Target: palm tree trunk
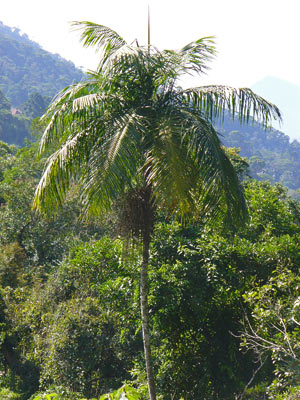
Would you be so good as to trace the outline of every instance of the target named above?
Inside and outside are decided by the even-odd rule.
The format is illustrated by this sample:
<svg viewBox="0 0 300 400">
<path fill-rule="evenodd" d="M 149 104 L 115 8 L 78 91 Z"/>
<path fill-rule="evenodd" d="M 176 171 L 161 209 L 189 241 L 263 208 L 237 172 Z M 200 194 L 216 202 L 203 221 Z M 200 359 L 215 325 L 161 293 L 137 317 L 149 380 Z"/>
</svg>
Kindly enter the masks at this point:
<svg viewBox="0 0 300 400">
<path fill-rule="evenodd" d="M 156 391 L 154 379 L 152 360 L 151 354 L 150 339 L 149 319 L 148 300 L 148 265 L 149 257 L 150 237 L 150 233 L 148 229 L 143 233 L 143 247 L 141 268 L 140 289 L 141 311 L 144 351 L 146 367 L 148 386 L 150 400 L 156 400 Z"/>
</svg>

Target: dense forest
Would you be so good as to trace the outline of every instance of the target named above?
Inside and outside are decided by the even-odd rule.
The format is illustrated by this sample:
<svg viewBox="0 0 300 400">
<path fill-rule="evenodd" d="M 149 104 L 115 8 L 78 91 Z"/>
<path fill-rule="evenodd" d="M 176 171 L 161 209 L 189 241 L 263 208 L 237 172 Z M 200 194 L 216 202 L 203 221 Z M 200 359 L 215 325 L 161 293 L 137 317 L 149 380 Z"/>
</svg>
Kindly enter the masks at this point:
<svg viewBox="0 0 300 400">
<path fill-rule="evenodd" d="M 0 159 L 0 400 L 149 400 L 144 355 L 144 334 L 140 311 L 141 283 L 140 264 L 145 252 L 143 242 L 145 227 L 133 223 L 146 210 L 147 191 L 139 187 L 141 167 L 130 185 L 127 179 L 123 195 L 113 199 L 112 206 L 105 209 L 102 202 L 86 219 L 81 211 L 85 208 L 83 181 L 88 176 L 88 185 L 93 177 L 88 162 L 94 167 L 104 161 L 98 156 L 85 159 L 96 149 L 105 150 L 107 146 L 92 142 L 94 132 L 98 135 L 102 128 L 94 129 L 96 112 L 111 135 L 121 126 L 121 134 L 109 142 L 109 151 L 100 172 L 101 184 L 97 186 L 97 196 L 106 196 L 119 168 L 131 172 L 140 160 L 131 149 L 142 124 L 138 118 L 127 148 L 120 142 L 130 129 L 132 120 L 121 114 L 120 106 L 127 101 L 131 108 L 143 102 L 141 87 L 153 84 L 147 70 L 147 79 L 127 77 L 127 61 L 117 64 L 118 75 L 112 74 L 113 94 L 105 83 L 107 118 L 100 98 L 85 92 L 86 83 L 75 88 L 81 97 L 69 100 L 68 90 L 50 108 L 45 122 L 38 118 L 50 103 L 53 92 L 29 85 L 17 105 L 20 113 L 13 115 L 12 108 L 16 103 L 10 91 L 0 85 Z M 203 110 L 201 130 L 212 137 L 212 153 L 208 146 L 204 153 L 189 142 L 185 154 L 179 145 L 187 141 L 186 135 L 170 141 L 168 127 L 175 129 L 179 116 L 177 98 L 175 123 L 168 125 L 170 92 L 162 101 L 162 92 L 175 85 L 160 86 L 162 81 L 174 79 L 174 69 L 166 79 L 158 79 L 155 118 L 167 104 L 167 122 L 159 122 L 159 146 L 149 149 L 149 137 L 141 142 L 151 156 L 146 164 L 148 176 L 163 177 L 155 194 L 170 193 L 171 202 L 164 197 L 153 213 L 149 245 L 148 272 L 148 295 L 153 366 L 158 400 L 295 400 L 299 398 L 300 336 L 300 287 L 299 274 L 300 252 L 300 203 L 292 196 L 300 186 L 297 170 L 300 161 L 299 144 L 278 131 L 263 128 L 259 123 L 242 124 L 228 115 L 214 126 L 221 135 L 221 143 Z M 200 197 L 206 208 L 197 199 L 192 218 L 186 202 L 178 202 L 176 197 L 187 194 L 168 184 L 174 171 L 179 183 L 184 184 L 182 177 L 194 177 L 196 166 L 193 162 L 199 152 L 199 160 L 209 153 L 200 172 L 210 183 L 200 182 L 200 189 L 205 189 L 205 195 Z M 47 212 L 37 212 L 37 187 L 42 190 L 48 170 L 54 165 L 54 197 L 58 196 L 58 206 L 51 197 Z M 220 176 L 229 179 L 230 185 L 223 187 L 222 179 L 214 180 L 217 173 L 207 174 L 207 162 L 213 170 L 212 157 L 215 153 L 229 172 Z M 57 154 L 73 154 L 68 146 L 77 139 L 80 147 L 74 156 L 80 156 L 79 165 L 83 175 L 82 180 L 71 158 L 56 160 Z M 179 57 L 168 58 L 151 58 L 155 72 L 166 74 L 165 61 L 180 63 Z M 234 221 L 234 208 L 229 202 L 246 206 L 240 221 Z M 10 37 L 15 36 L 16 43 L 28 45 L 28 37 L 10 29 Z M 50 118 L 66 111 L 70 113 L 56 123 L 65 129 L 58 131 Z M 184 50 L 192 48 L 203 56 L 202 43 L 196 42 Z M 149 166 L 156 153 L 163 156 L 152 171 Z M 144 61 L 154 56 L 147 49 L 138 55 Z M 102 173 L 112 167 L 107 183 Z M 231 184 L 237 187 L 238 201 L 231 190 Z M 188 96 L 184 107 L 195 107 Z M 194 69 L 199 59 L 191 57 L 191 64 Z M 119 150 L 123 158 L 121 163 L 115 155 Z M 140 74 L 147 64 L 138 63 Z M 148 113 L 149 105 L 146 101 L 143 117 Z M 217 194 L 217 213 L 212 199 Z M 32 49 L 42 51 L 38 45 L 31 43 Z M 53 140 L 46 133 L 54 129 Z M 182 203 L 187 213 L 180 214 Z M 73 173 L 68 190 L 66 182 Z M 44 151 L 39 152 L 40 138 Z M 0 25 L 4 35 L 8 28 Z M 42 136 L 48 120 L 48 131 Z M 117 180 L 116 192 L 122 184 Z M 212 45 L 206 42 L 205 52 Z M 206 136 L 201 146 L 208 144 Z"/>
<path fill-rule="evenodd" d="M 248 225 L 235 232 L 224 228 L 222 218 L 204 226 L 200 219 L 186 225 L 161 214 L 153 235 L 150 268 L 150 301 L 152 324 L 154 364 L 158 388 L 162 398 L 207 399 L 264 399 L 267 388 L 271 399 L 283 391 L 292 390 L 298 384 L 299 354 L 299 306 L 300 204 L 288 197 L 285 187 L 255 180 L 245 180 L 244 185 L 250 216 Z M 1 352 L 0 359 L 2 399 L 26 399 L 38 390 L 60 394 L 62 399 L 77 399 L 75 391 L 88 398 L 93 398 L 130 382 L 141 394 L 146 393 L 139 309 L 138 247 L 126 254 L 119 236 L 118 217 L 115 211 L 100 219 L 96 218 L 83 225 L 78 219 L 80 211 L 76 187 L 70 194 L 68 200 L 57 219 L 42 219 L 31 210 L 32 196 L 42 172 L 44 159 L 35 160 L 37 143 L 18 150 L 14 146 L 1 143 L 0 272 L 1 294 Z M 234 154 L 237 170 L 245 169 L 245 162 Z"/>
</svg>

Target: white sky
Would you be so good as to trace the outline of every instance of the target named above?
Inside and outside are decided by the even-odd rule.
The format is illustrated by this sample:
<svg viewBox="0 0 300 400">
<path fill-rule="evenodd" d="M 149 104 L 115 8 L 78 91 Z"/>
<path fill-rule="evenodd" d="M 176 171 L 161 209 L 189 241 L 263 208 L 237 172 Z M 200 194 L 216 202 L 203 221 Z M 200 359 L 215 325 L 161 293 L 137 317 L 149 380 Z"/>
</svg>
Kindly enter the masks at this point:
<svg viewBox="0 0 300 400">
<path fill-rule="evenodd" d="M 0 20 L 6 25 L 17 27 L 26 32 L 31 39 L 38 42 L 44 49 L 56 53 L 74 62 L 76 66 L 82 66 L 86 69 L 96 68 L 97 59 L 92 50 L 83 49 L 78 39 L 78 33 L 71 32 L 69 22 L 76 20 L 87 20 L 108 26 L 115 30 L 129 42 L 137 38 L 142 45 L 147 43 L 147 5 L 150 4 L 151 20 L 151 43 L 159 48 L 178 48 L 187 43 L 204 36 L 215 36 L 218 56 L 211 66 L 211 70 L 206 78 L 201 80 L 197 78 L 191 83 L 193 86 L 212 83 L 243 87 L 250 86 L 266 76 L 272 75 L 300 86 L 300 62 L 299 49 L 300 29 L 299 16 L 300 0 L 294 0 L 167 0 L 9 0 L 0 0 Z"/>
</svg>

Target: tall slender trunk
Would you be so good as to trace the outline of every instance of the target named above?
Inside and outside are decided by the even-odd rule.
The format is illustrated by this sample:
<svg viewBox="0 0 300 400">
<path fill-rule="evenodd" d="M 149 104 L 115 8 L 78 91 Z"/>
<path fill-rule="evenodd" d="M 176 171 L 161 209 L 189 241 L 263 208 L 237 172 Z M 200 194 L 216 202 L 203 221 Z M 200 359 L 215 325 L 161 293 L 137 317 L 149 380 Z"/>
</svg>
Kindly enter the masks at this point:
<svg viewBox="0 0 300 400">
<path fill-rule="evenodd" d="M 148 299 L 148 263 L 149 259 L 150 237 L 150 232 L 147 228 L 143 233 L 143 242 L 142 261 L 141 266 L 140 289 L 141 311 L 144 351 L 147 377 L 149 394 L 150 400 L 156 400 L 156 391 L 154 379 L 152 359 L 151 355 L 150 338 L 149 320 Z"/>
</svg>

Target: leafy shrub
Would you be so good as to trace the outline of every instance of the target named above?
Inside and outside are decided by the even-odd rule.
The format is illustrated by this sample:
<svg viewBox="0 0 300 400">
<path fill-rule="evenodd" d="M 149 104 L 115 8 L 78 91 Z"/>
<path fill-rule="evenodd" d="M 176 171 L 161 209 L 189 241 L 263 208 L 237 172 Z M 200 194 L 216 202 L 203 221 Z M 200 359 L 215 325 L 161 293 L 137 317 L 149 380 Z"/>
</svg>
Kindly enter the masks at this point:
<svg viewBox="0 0 300 400">
<path fill-rule="evenodd" d="M 276 396 L 275 400 L 300 400 L 300 387 L 298 386 L 299 387 L 295 387 L 288 389 L 290 390 L 285 391 L 284 393 L 277 396 Z"/>
<path fill-rule="evenodd" d="M 80 394 L 68 391 L 62 387 L 58 387 L 54 392 L 49 389 L 47 392 L 45 392 L 33 395 L 30 400 L 88 400 L 88 399 L 82 398 Z M 98 400 L 142 400 L 143 398 L 139 391 L 129 385 L 123 385 L 122 387 L 112 392 L 102 395 Z M 16 398 L 6 398 L 14 400 Z M 89 399 L 91 400 L 97 400 L 95 399 Z"/>
<path fill-rule="evenodd" d="M 52 386 L 47 389 L 48 390 L 42 392 L 36 393 L 32 396 L 31 396 L 29 400 L 88 400 L 79 393 L 77 393 L 70 391 L 66 388 L 62 386 Z M 92 400 L 97 400 L 95 399 L 89 399 Z"/>
<path fill-rule="evenodd" d="M 142 396 L 137 389 L 134 388 L 128 385 L 123 385 L 122 387 L 110 393 L 102 395 L 99 400 L 142 400 Z"/>
<path fill-rule="evenodd" d="M 6 388 L 0 388 L 0 399 L 3 400 L 20 400 L 21 398 L 22 397 L 18 394 L 13 392 Z"/>
</svg>

